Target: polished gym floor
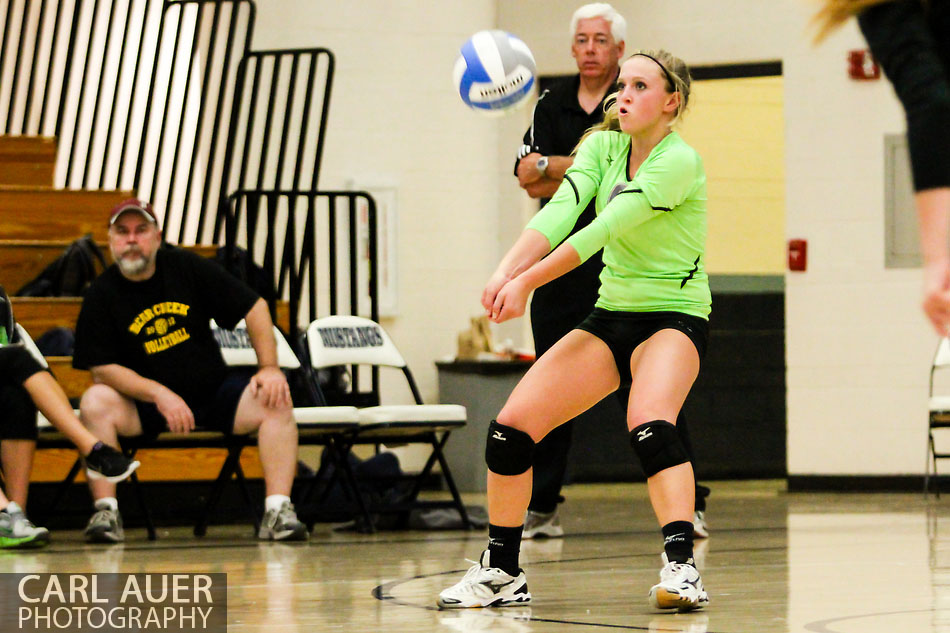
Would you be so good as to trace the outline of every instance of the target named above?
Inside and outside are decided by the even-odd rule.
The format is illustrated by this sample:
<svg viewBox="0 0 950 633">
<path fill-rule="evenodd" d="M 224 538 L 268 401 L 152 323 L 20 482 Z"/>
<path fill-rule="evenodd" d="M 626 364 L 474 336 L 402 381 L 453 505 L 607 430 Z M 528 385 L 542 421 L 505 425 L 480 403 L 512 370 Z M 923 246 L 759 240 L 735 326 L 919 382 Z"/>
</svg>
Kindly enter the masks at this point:
<svg viewBox="0 0 950 633">
<path fill-rule="evenodd" d="M 711 482 L 708 516 L 712 536 L 696 549 L 711 604 L 705 611 L 683 614 L 655 612 L 645 598 L 659 571 L 661 543 L 642 484 L 576 485 L 564 489 L 568 500 L 561 508 L 566 538 L 525 543 L 521 555 L 534 599 L 531 607 L 443 612 L 434 607 L 438 590 L 456 581 L 485 546 L 485 532 L 443 531 L 382 532 L 371 536 L 336 530 L 330 524 L 318 524 L 309 544 L 256 543 L 248 526 L 213 526 L 202 540 L 192 537 L 188 528 L 161 529 L 158 541 L 149 543 L 142 528 L 129 528 L 125 544 L 112 546 L 85 545 L 80 532 L 56 531 L 47 550 L 0 552 L 0 572 L 227 572 L 229 633 L 278 633 L 345 632 L 495 631 L 499 632 L 628 631 L 708 633 L 808 632 L 821 633 L 950 633 L 950 493 L 938 500 L 917 494 L 786 494 L 783 481 Z M 483 496 L 468 495 L 467 503 L 483 504 Z"/>
</svg>

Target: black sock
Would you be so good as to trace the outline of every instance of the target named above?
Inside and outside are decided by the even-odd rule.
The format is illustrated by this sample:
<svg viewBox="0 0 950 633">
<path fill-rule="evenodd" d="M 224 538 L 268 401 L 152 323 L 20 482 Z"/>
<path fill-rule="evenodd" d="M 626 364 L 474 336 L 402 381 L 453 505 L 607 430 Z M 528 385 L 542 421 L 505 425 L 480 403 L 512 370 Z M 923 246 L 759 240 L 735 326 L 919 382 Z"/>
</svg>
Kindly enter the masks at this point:
<svg viewBox="0 0 950 633">
<path fill-rule="evenodd" d="M 686 563 L 693 557 L 693 524 L 688 521 L 675 521 L 662 526 L 662 532 L 664 539 L 664 548 L 669 562 Z"/>
<path fill-rule="evenodd" d="M 520 573 L 519 562 L 519 555 L 523 529 L 523 525 L 515 527 L 503 527 L 489 524 L 489 566 L 501 569 L 511 576 L 516 576 Z"/>
</svg>

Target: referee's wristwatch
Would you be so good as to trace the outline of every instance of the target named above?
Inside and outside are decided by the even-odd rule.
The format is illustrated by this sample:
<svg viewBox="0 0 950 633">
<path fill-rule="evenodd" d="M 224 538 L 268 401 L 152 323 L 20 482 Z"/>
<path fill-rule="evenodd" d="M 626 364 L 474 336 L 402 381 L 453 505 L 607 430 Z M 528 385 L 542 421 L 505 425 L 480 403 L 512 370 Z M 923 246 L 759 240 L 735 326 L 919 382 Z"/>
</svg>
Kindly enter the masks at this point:
<svg viewBox="0 0 950 633">
<path fill-rule="evenodd" d="M 549 162 L 549 156 L 541 156 L 538 160 L 536 164 L 536 168 L 539 173 L 542 177 L 546 176 L 546 172 Z"/>
</svg>

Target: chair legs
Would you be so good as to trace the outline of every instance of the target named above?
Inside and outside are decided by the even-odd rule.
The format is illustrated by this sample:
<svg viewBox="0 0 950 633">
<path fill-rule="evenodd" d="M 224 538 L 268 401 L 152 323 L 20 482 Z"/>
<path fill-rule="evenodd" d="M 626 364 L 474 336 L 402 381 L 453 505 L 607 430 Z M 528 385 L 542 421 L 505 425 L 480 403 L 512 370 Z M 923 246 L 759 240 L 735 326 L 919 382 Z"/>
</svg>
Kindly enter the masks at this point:
<svg viewBox="0 0 950 633">
<path fill-rule="evenodd" d="M 155 541 L 157 538 L 157 532 L 147 503 L 141 486 L 136 473 L 133 472 L 130 476 L 129 481 L 130 481 L 144 520 L 147 532 L 147 537 L 149 541 Z"/>
<path fill-rule="evenodd" d="M 219 501 L 223 493 L 225 485 L 235 476 L 246 505 L 251 510 L 254 520 L 255 534 L 259 528 L 260 519 L 250 495 L 240 462 L 240 456 L 243 450 L 243 443 L 232 443 L 227 448 L 228 454 L 214 483 L 203 511 L 196 522 L 193 532 L 196 537 L 205 536 L 212 511 Z"/>
<path fill-rule="evenodd" d="M 327 499 L 331 493 L 335 484 L 339 481 L 342 492 L 348 501 L 356 502 L 356 511 L 363 520 L 368 534 L 376 531 L 365 499 L 359 490 L 355 474 L 348 458 L 353 444 L 352 438 L 348 436 L 340 436 L 333 438 L 329 438 L 324 445 L 324 450 L 327 457 L 321 464 L 313 478 L 300 493 L 297 501 L 298 509 L 305 507 L 310 501 L 320 487 L 320 480 L 327 475 L 328 470 L 332 469 L 315 502 L 317 506 L 322 505 Z M 316 518 L 307 519 L 308 530 L 312 530 Z"/>
<path fill-rule="evenodd" d="M 70 470 L 66 476 L 57 486 L 56 492 L 52 501 L 47 509 L 47 514 L 51 517 L 55 516 L 55 512 L 59 505 L 65 497 L 76 478 L 82 466 L 82 459 L 77 457 Z"/>
<path fill-rule="evenodd" d="M 937 462 L 938 458 L 935 446 L 935 442 L 932 430 L 928 432 L 927 456 L 924 483 L 924 490 L 925 496 L 929 495 L 931 486 L 931 478 L 934 482 L 934 491 L 936 499 L 940 499 L 940 485 L 937 467 Z"/>
<path fill-rule="evenodd" d="M 421 471 L 414 479 L 412 487 L 402 502 L 394 505 L 370 508 L 371 512 L 394 513 L 403 514 L 400 523 L 407 523 L 409 513 L 413 508 L 426 507 L 450 507 L 458 510 L 464 529 L 472 529 L 472 525 L 453 478 L 443 451 L 450 432 L 444 432 L 440 440 L 436 432 L 429 432 L 419 437 L 420 440 L 427 441 L 432 450 Z M 424 484 L 436 463 L 440 465 L 443 477 L 451 495 L 453 501 L 419 501 L 418 497 Z M 358 498 L 362 497 L 357 487 Z M 368 527 L 373 530 L 372 522 Z"/>
<path fill-rule="evenodd" d="M 136 472 L 132 472 L 128 480 L 132 486 L 133 491 L 143 516 L 149 541 L 157 540 L 157 532 Z M 54 497 L 47 510 L 49 516 L 55 516 L 55 511 L 71 487 L 82 466 L 82 458 L 77 458 L 67 475 L 58 485 Z M 132 449 L 127 449 L 123 451 L 128 458 L 134 458 L 136 450 Z"/>
<path fill-rule="evenodd" d="M 438 447 L 437 457 L 444 477 L 456 507 L 458 509 L 463 525 L 466 530 L 471 530 L 473 527 L 470 521 L 465 507 L 461 499 L 460 495 L 449 468 L 442 449 L 443 449 L 449 434 L 445 433 Z"/>
</svg>

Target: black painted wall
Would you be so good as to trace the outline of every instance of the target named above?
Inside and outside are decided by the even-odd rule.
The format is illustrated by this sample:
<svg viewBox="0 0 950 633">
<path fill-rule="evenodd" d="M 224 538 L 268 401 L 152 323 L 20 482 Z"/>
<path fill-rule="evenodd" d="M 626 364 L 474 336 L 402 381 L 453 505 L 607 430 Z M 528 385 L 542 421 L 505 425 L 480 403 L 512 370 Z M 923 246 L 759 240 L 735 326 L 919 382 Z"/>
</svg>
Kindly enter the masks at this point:
<svg viewBox="0 0 950 633">
<path fill-rule="evenodd" d="M 713 293 L 709 348 L 699 376 L 684 407 L 696 456 L 695 468 L 699 479 L 781 478 L 786 477 L 786 407 L 783 291 Z M 588 412 L 576 423 L 570 463 L 572 481 L 643 481 L 643 474 L 628 443 L 622 409 L 612 396 Z"/>
</svg>

